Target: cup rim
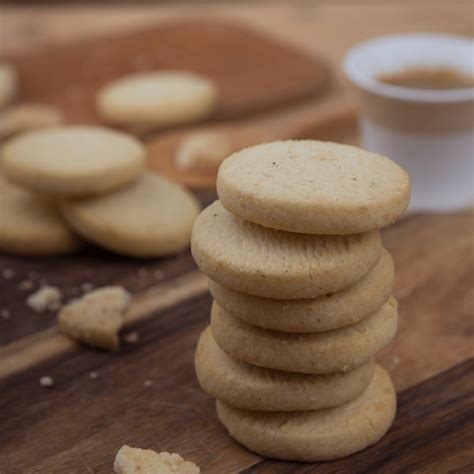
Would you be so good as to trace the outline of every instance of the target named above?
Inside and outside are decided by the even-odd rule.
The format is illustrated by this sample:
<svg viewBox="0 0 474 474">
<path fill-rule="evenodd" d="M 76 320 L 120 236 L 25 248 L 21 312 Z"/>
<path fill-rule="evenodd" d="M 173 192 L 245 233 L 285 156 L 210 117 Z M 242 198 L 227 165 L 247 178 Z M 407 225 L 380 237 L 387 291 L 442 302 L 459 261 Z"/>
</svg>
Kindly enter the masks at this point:
<svg viewBox="0 0 474 474">
<path fill-rule="evenodd" d="M 358 87 L 374 94 L 400 100 L 409 101 L 437 103 L 454 102 L 462 102 L 474 99 L 474 87 L 469 87 L 444 90 L 411 88 L 383 83 L 379 81 L 369 74 L 361 70 L 358 63 L 359 58 L 366 54 L 368 49 L 382 42 L 397 41 L 402 39 L 407 40 L 419 41 L 420 39 L 442 41 L 458 42 L 470 47 L 474 50 L 474 40 L 464 36 L 456 35 L 432 33 L 422 33 L 408 33 L 380 36 L 358 43 L 347 52 L 343 61 L 343 68 L 347 77 Z"/>
</svg>

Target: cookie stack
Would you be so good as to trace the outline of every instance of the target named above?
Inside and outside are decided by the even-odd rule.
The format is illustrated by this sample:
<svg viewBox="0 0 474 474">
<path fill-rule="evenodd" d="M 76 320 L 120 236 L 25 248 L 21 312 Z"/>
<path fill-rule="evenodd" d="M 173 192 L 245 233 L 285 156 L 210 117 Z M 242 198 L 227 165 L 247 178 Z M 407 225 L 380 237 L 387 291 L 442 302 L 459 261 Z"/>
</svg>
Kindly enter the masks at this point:
<svg viewBox="0 0 474 474">
<path fill-rule="evenodd" d="M 214 299 L 211 314 L 211 325 L 200 336 L 195 359 L 197 376 L 203 389 L 217 399 L 217 414 L 234 439 L 261 455 L 287 460 L 314 461 L 335 459 L 357 452 L 378 441 L 392 423 L 396 408 L 395 392 L 389 375 L 374 362 L 374 355 L 394 338 L 397 325 L 397 304 L 391 295 L 394 275 L 392 258 L 382 247 L 379 229 L 391 223 L 403 213 L 409 201 L 410 187 L 407 173 L 387 158 L 355 147 L 306 140 L 269 143 L 243 150 L 226 159 L 219 170 L 217 188 L 220 199 L 203 211 L 195 222 L 192 235 L 192 253 L 199 267 L 210 279 L 210 290 Z"/>
<path fill-rule="evenodd" d="M 33 254 L 57 254 L 75 250 L 80 244 L 79 236 L 115 252 L 138 257 L 160 256 L 179 252 L 189 245 L 192 224 L 199 211 L 199 205 L 195 198 L 180 186 L 154 174 L 146 172 L 145 163 L 146 149 L 140 142 L 128 134 L 100 127 L 84 126 L 63 126 L 23 134 L 8 141 L 2 149 L 2 163 L 0 179 L 0 194 L 2 217 L 0 221 L 0 249 L 16 253 Z"/>
</svg>

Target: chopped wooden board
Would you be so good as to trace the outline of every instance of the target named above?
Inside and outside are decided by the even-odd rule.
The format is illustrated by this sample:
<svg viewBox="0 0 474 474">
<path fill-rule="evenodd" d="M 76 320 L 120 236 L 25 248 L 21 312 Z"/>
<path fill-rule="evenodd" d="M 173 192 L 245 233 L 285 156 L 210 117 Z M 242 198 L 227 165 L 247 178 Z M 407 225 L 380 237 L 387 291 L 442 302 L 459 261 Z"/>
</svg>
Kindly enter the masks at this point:
<svg viewBox="0 0 474 474">
<path fill-rule="evenodd" d="M 177 452 L 200 465 L 204 473 L 262 472 L 345 472 L 350 467 L 350 472 L 446 472 L 455 468 L 465 473 L 474 467 L 468 441 L 474 421 L 474 373 L 472 335 L 474 250 L 471 235 L 472 213 L 457 214 L 409 216 L 383 233 L 385 245 L 394 257 L 397 273 L 395 294 L 400 304 L 400 326 L 395 342 L 380 354 L 379 360 L 391 373 L 399 393 L 399 412 L 394 426 L 380 443 L 350 458 L 332 463 L 302 465 L 265 460 L 234 443 L 217 421 L 212 400 L 199 389 L 193 370 L 193 354 L 198 336 L 208 323 L 211 300 L 205 278 L 197 272 L 189 253 L 173 258 L 146 261 L 123 259 L 89 247 L 76 256 L 35 260 L 1 255 L 0 267 L 15 272 L 11 279 L 0 278 L 3 299 L 13 309 L 10 319 L 0 319 L 3 346 L 0 350 L 0 382 L 2 386 L 0 408 L 0 472 L 109 473 L 115 453 L 122 444 Z M 35 290 L 23 291 L 17 285 L 32 277 L 35 289 L 42 278 L 61 287 L 67 297 L 81 292 L 80 285 L 86 281 L 97 286 L 110 283 L 122 284 L 137 294 L 124 333 L 137 330 L 140 340 L 135 344 L 124 343 L 120 352 L 110 354 L 81 347 L 56 332 L 54 313 L 35 314 L 23 304 L 27 294 Z M 40 388 L 39 377 L 52 376 L 56 384 L 50 388 Z M 97 372 L 97 379 L 90 379 L 90 372 Z"/>
<path fill-rule="evenodd" d="M 141 71 L 158 70 L 187 70 L 206 75 L 216 81 L 219 89 L 219 107 L 212 119 L 226 119 L 244 116 L 308 98 L 324 90 L 329 81 L 329 73 L 326 65 L 287 46 L 280 44 L 253 31 L 225 22 L 186 21 L 178 23 L 171 23 L 154 28 L 111 37 L 98 38 L 94 40 L 33 55 L 5 58 L 18 69 L 23 100 L 44 102 L 56 105 L 62 109 L 68 122 L 101 123 L 100 118 L 96 115 L 94 105 L 96 92 L 99 87 L 124 75 Z"/>
<path fill-rule="evenodd" d="M 197 338 L 208 323 L 211 300 L 205 277 L 198 272 L 189 252 L 165 259 L 131 260 L 89 246 L 74 255 L 54 258 L 30 258 L 0 254 L 0 309 L 9 309 L 9 317 L 0 314 L 0 473 L 110 473 L 115 454 L 122 444 L 177 452 L 200 465 L 203 473 L 386 472 L 473 472 L 471 444 L 474 421 L 474 363 L 472 310 L 474 306 L 472 212 L 447 215 L 410 215 L 383 233 L 385 245 L 394 256 L 397 272 L 395 295 L 400 301 L 400 328 L 395 342 L 380 354 L 379 361 L 392 373 L 399 396 L 399 410 L 394 426 L 379 444 L 349 458 L 330 463 L 309 464 L 287 463 L 265 460 L 235 443 L 216 419 L 213 400 L 200 390 L 193 371 L 193 356 Z M 20 69 L 26 99 L 58 103 L 65 110 L 70 121 L 97 122 L 92 106 L 95 88 L 104 81 L 135 68 L 148 67 L 148 54 L 140 59 L 140 52 L 148 51 L 156 66 L 195 68 L 218 79 L 226 91 L 217 118 L 234 117 L 316 93 L 322 68 L 315 62 L 245 30 L 228 25 L 204 24 L 189 23 L 181 25 L 193 41 L 186 46 L 178 41 L 179 34 L 170 26 L 69 48 L 46 55 L 13 59 Z M 107 353 L 82 347 L 57 332 L 54 312 L 34 313 L 24 304 L 28 295 L 45 283 L 59 286 L 66 300 L 83 293 L 85 285 L 122 284 L 135 294 L 123 333 L 139 332 L 137 344 L 124 343 L 118 353 Z M 249 55 L 259 51 L 259 58 L 284 64 L 300 64 L 287 89 L 274 73 L 274 68 L 254 62 L 256 71 L 249 70 L 237 81 L 230 56 L 224 58 L 222 44 L 236 47 L 242 44 Z M 206 53 L 198 60 L 192 45 L 201 38 L 201 33 L 208 36 Z M 355 138 L 329 126 L 323 136 L 351 141 Z M 54 378 L 54 387 L 42 388 L 38 382 L 45 374 Z M 204 204 L 216 198 L 212 190 L 198 194 Z M 237 99 L 232 91 L 239 83 L 247 85 Z M 163 50 L 156 48 L 158 30 L 163 40 Z M 227 64 L 225 71 L 212 64 Z M 255 84 L 246 80 L 260 75 Z"/>
</svg>

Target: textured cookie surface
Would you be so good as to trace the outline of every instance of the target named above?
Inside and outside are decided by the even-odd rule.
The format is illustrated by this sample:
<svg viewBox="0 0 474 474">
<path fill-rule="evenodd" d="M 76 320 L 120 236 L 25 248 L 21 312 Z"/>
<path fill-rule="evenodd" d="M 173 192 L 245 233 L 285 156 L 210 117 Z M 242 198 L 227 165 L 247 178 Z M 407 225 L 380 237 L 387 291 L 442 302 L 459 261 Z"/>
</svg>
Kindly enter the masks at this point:
<svg viewBox="0 0 474 474">
<path fill-rule="evenodd" d="M 291 411 L 320 409 L 339 405 L 353 399 L 367 387 L 373 376 L 374 360 L 370 359 L 359 367 L 345 373 L 323 374 L 300 374 L 262 368 L 244 363 L 230 357 L 215 343 L 209 327 L 201 335 L 198 344 L 195 357 L 195 366 L 198 379 L 203 390 L 212 396 L 224 401 L 233 406 L 245 409 L 267 411 Z"/>
<path fill-rule="evenodd" d="M 76 249 L 79 245 L 79 241 L 65 224 L 55 206 L 51 200 L 10 183 L 0 175 L 0 249 L 12 252 L 26 254 L 52 254 L 68 252 Z"/>
<path fill-rule="evenodd" d="M 341 406 L 309 412 L 268 412 L 248 411 L 232 407 L 220 401 L 217 402 L 217 413 L 220 420 L 235 439 L 249 449 L 263 456 L 284 460 L 313 462 L 339 459 L 360 451 L 376 443 L 390 428 L 396 412 L 396 395 L 390 377 L 380 366 L 376 366 L 374 376 L 368 387 L 355 399 Z"/>
<path fill-rule="evenodd" d="M 202 272 L 229 288 L 241 292 L 270 298 L 285 299 L 310 298 L 342 289 L 361 279 L 379 260 L 383 252 L 379 232 L 375 232 L 345 236 L 321 236 L 291 233 L 273 230 L 253 224 L 234 215 L 223 208 L 220 202 L 216 201 L 202 212 L 195 222 L 192 235 L 192 251 L 194 259 Z"/>
<path fill-rule="evenodd" d="M 105 192 L 124 185 L 138 177 L 142 173 L 145 156 L 145 149 L 136 139 L 126 134 L 99 127 L 79 126 L 65 126 L 26 133 L 10 140 L 3 148 L 3 162 L 5 174 L 12 180 L 32 189 L 57 195 L 74 196 Z"/>
<path fill-rule="evenodd" d="M 267 227 L 294 232 L 321 234 L 353 234 L 381 228 L 391 223 L 403 213 L 408 204 L 410 192 L 409 178 L 406 172 L 386 157 L 351 146 L 310 140 L 275 142 L 248 148 L 234 154 L 223 162 L 219 170 L 217 182 L 218 195 L 224 207 L 245 219 Z"/>
<path fill-rule="evenodd" d="M 214 302 L 211 312 L 211 326 L 214 339 L 221 349 L 231 356 L 249 364 L 291 372 L 312 373 L 324 373 L 343 372 L 353 369 L 368 360 L 378 351 L 389 343 L 395 335 L 398 317 L 396 301 L 391 297 L 380 310 L 367 318 L 351 326 L 324 332 L 304 334 L 287 333 L 251 326 L 232 316 Z"/>
<path fill-rule="evenodd" d="M 73 228 L 87 239 L 113 251 L 127 255 L 141 257 L 166 255 L 181 251 L 188 246 L 193 222 L 199 211 L 199 206 L 195 198 L 182 187 L 159 176 L 147 172 L 137 181 L 125 188 L 103 195 L 92 197 L 64 200 L 60 203 L 60 211 Z"/>
<path fill-rule="evenodd" d="M 97 107 L 100 114 L 105 118 L 114 122 L 128 124 L 167 125 L 190 121 L 208 116 L 213 111 L 217 98 L 217 87 L 211 80 L 193 73 L 174 71 L 163 72 L 143 73 L 122 78 L 105 86 L 99 93 L 97 99 Z"/>
<path fill-rule="evenodd" d="M 214 299 L 230 314 L 250 324 L 266 328 L 287 332 L 316 332 L 340 328 L 357 322 L 378 310 L 387 300 L 392 292 L 394 279 L 393 260 L 387 251 L 374 268 L 359 281 L 350 287 L 331 294 L 309 299 L 279 300 L 260 297 L 233 291 L 212 280 L 209 281 L 209 288 Z"/>
<path fill-rule="evenodd" d="M 193 228 L 192 241 L 193 256 L 202 272 L 227 287 L 237 291 L 254 295 L 280 299 L 310 298 L 342 289 L 358 281 L 377 264 L 383 252 L 379 232 L 374 232 L 345 236 L 323 236 L 293 233 L 271 230 L 246 221 L 225 210 L 220 202 L 216 201 L 203 211 L 196 220 Z"/>
<path fill-rule="evenodd" d="M 134 448 L 124 445 L 117 453 L 114 463 L 114 472 L 117 474 L 200 474 L 200 469 L 194 463 L 184 460 L 179 454 L 164 452 L 158 453 L 152 450 Z"/>
</svg>

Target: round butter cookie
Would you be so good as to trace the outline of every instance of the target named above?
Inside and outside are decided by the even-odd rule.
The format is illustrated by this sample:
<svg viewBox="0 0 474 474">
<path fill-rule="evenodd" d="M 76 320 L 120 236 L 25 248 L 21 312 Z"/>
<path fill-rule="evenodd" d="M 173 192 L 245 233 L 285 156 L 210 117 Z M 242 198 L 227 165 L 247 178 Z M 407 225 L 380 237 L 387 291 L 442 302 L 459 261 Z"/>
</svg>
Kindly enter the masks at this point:
<svg viewBox="0 0 474 474">
<path fill-rule="evenodd" d="M 356 147 L 312 140 L 289 140 L 258 145 L 235 153 L 225 160 L 219 169 L 217 184 L 218 195 L 225 208 L 247 220 L 273 229 L 314 234 L 354 234 L 378 229 L 390 224 L 404 213 L 409 201 L 410 187 L 408 174 L 388 158 Z"/>
<path fill-rule="evenodd" d="M 278 331 L 304 333 L 324 331 L 335 329 L 353 324 L 373 313 L 382 307 L 392 293 L 394 280 L 393 260 L 386 250 L 377 265 L 360 280 L 348 288 L 329 294 L 307 299 L 280 300 L 260 297 L 242 293 L 227 288 L 215 281 L 209 279 L 209 289 L 215 301 L 230 314 L 249 324 Z"/>
<path fill-rule="evenodd" d="M 390 298 L 381 309 L 369 317 L 350 326 L 325 332 L 301 334 L 280 332 L 249 325 L 232 316 L 214 302 L 211 311 L 211 327 L 214 338 L 219 347 L 232 357 L 252 365 L 286 371 L 319 374 L 349 371 L 361 365 L 392 340 L 396 331 L 398 319 L 397 304 L 394 298 Z"/>
<path fill-rule="evenodd" d="M 181 71 L 155 72 L 141 73 L 124 77 L 104 86 L 98 93 L 96 104 L 99 113 L 106 119 L 116 123 L 160 126 L 164 126 L 187 122 L 204 118 L 210 115 L 214 109 L 217 101 L 217 88 L 214 82 L 209 79 L 194 73 Z"/>
<path fill-rule="evenodd" d="M 340 290 L 353 284 L 373 268 L 380 259 L 383 252 L 379 231 L 345 236 L 322 236 L 291 233 L 272 230 L 241 219 L 223 208 L 220 202 L 216 201 L 202 212 L 195 222 L 192 235 L 192 254 L 201 271 L 214 280 L 231 289 L 245 293 L 269 298 L 284 299 L 310 298 Z"/>
<path fill-rule="evenodd" d="M 33 255 L 40 255 L 66 253 L 74 250 L 81 245 L 79 241 L 62 220 L 56 208 L 51 200 L 10 183 L 0 176 L 0 249 L 9 252 Z"/>
<path fill-rule="evenodd" d="M 243 410 L 229 405 L 221 401 L 216 403 L 218 417 L 234 439 L 249 449 L 263 456 L 282 460 L 311 462 L 335 460 L 356 453 L 376 443 L 389 429 L 394 419 L 396 411 L 396 394 L 391 379 L 385 370 L 376 364 L 374 376 L 368 387 L 355 399 L 339 406 L 320 410 L 298 412 L 264 412 Z"/>
<path fill-rule="evenodd" d="M 7 142 L 3 149 L 3 167 L 5 173 L 10 180 L 34 190 L 62 196 L 79 196 L 106 192 L 122 186 L 137 178 L 144 171 L 145 149 L 138 140 L 126 134 L 100 127 L 84 126 L 63 126 L 25 133 Z"/>
<path fill-rule="evenodd" d="M 199 212 L 199 205 L 195 197 L 177 184 L 151 173 L 145 173 L 142 178 L 125 188 L 100 196 L 62 200 L 60 204 L 60 209 L 65 219 L 76 231 L 87 239 L 110 250 L 126 255 L 138 257 L 153 257 L 171 254 L 184 250 L 189 244 L 193 221 Z"/>
<path fill-rule="evenodd" d="M 353 370 L 344 373 L 322 374 L 306 374 L 286 372 L 258 367 L 241 362 L 230 357 L 218 347 L 208 327 L 201 335 L 197 347 L 195 358 L 196 373 L 200 384 L 205 392 L 233 406 L 245 409 L 265 411 L 289 411 L 312 410 L 337 406 L 353 399 L 363 391 L 371 381 L 374 370 L 374 358 L 369 360 Z"/>
</svg>

